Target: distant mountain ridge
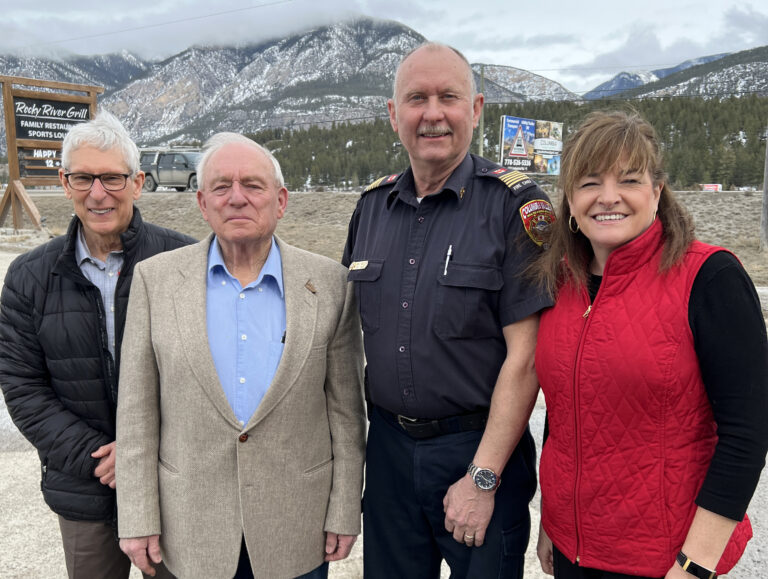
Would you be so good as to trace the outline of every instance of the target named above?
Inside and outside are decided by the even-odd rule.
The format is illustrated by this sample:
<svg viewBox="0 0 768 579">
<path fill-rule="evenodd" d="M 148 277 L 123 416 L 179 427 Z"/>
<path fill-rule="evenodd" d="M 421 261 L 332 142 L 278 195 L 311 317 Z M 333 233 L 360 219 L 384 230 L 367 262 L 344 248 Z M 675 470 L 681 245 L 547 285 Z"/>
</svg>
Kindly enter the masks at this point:
<svg viewBox="0 0 768 579">
<path fill-rule="evenodd" d="M 161 61 L 144 60 L 127 51 L 109 55 L 89 56 L 70 55 L 57 58 L 0 55 L 0 72 L 9 75 L 105 86 L 100 104 L 118 116 L 141 145 L 201 141 L 215 131 L 229 130 L 247 133 L 274 127 L 304 128 L 311 125 L 364 121 L 386 116 L 386 100 L 391 94 L 394 72 L 402 56 L 426 39 L 419 32 L 393 21 L 358 18 L 281 38 L 245 46 L 195 46 Z M 645 73 L 623 73 L 584 96 L 592 99 L 595 93 L 636 97 L 696 95 L 752 90 L 768 95 L 768 47 L 727 55 L 714 55 Z M 552 80 L 517 67 L 474 63 L 472 67 L 479 87 L 482 72 L 487 103 L 512 103 L 536 101 L 579 101 L 580 97 Z M 5 123 L 0 124 L 0 155 L 5 153 Z"/>
<path fill-rule="evenodd" d="M 485 85 L 483 92 L 487 103 L 497 103 L 556 100 L 578 100 L 579 97 L 556 82 L 523 69 L 507 66 L 484 64 L 477 63 L 472 65 L 479 90 L 481 71 L 484 77 Z"/>
<path fill-rule="evenodd" d="M 592 100 L 611 97 L 626 91 L 637 88 L 698 65 L 716 61 L 728 55 L 730 53 L 722 53 L 684 61 L 676 66 L 648 71 L 628 72 L 621 72 L 609 80 L 599 85 L 582 96 L 586 100 Z"/>
<path fill-rule="evenodd" d="M 26 57 L 0 54 L 0 69 L 3 75 L 68 82 L 79 84 L 103 86 L 108 91 L 124 86 L 136 78 L 146 73 L 152 66 L 151 61 L 146 61 L 128 51 L 113 54 L 89 56 L 69 55 L 62 58 L 53 58 L 37 56 Z"/>
<path fill-rule="evenodd" d="M 157 65 L 151 73 L 108 95 L 103 104 L 120 117 L 139 140 L 203 138 L 215 130 L 231 130 L 251 132 L 264 128 L 370 118 L 386 112 L 386 97 L 391 91 L 391 74 L 404 53 L 424 41 L 423 37 L 412 30 L 396 23 L 368 20 L 359 20 L 311 30 L 303 34 L 247 47 L 194 47 Z"/>
<path fill-rule="evenodd" d="M 106 90 L 99 103 L 118 116 L 140 144 L 202 140 L 214 131 L 227 130 L 250 132 L 272 127 L 305 127 L 312 124 L 367 120 L 386 115 L 386 100 L 391 94 L 394 72 L 402 56 L 426 39 L 421 34 L 397 22 L 360 18 L 261 43 L 244 46 L 196 46 L 161 61 L 146 61 L 126 51 L 116 54 L 97 56 L 69 56 L 58 58 L 0 56 L 0 67 L 7 75 L 38 78 L 104 86 Z M 487 65 L 485 90 L 488 101 L 502 103 L 540 99 L 575 98 L 574 94 L 553 81 L 521 69 Z"/>
<path fill-rule="evenodd" d="M 768 98 L 768 45 L 752 49 L 729 54 L 719 59 L 690 67 L 643 86 L 622 93 L 621 97 L 632 98 L 687 97 L 718 98 L 724 96 L 753 94 Z"/>
</svg>

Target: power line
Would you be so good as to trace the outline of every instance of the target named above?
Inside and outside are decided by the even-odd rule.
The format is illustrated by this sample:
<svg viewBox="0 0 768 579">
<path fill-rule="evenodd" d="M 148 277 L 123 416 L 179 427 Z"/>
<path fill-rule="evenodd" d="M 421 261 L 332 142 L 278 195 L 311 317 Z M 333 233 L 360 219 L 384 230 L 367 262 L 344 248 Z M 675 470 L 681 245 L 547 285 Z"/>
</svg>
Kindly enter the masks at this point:
<svg viewBox="0 0 768 579">
<path fill-rule="evenodd" d="M 105 32 L 42 42 L 17 47 L 18 50 L 30 49 L 45 46 L 56 45 L 85 40 L 150 29 L 188 22 L 197 21 L 224 15 L 239 13 L 262 8 L 291 3 L 296 0 L 274 0 L 256 5 L 220 11 L 197 16 L 193 16 Z M 528 69 L 519 69 L 536 74 L 547 72 L 561 72 L 566 71 L 577 72 L 607 70 L 630 70 L 634 69 L 642 71 L 659 68 L 670 68 L 680 65 L 678 64 L 611 65 L 589 67 L 581 66 Z M 584 94 L 591 91 L 578 92 L 570 91 L 576 94 Z M 508 66 L 494 64 L 490 66 Z M 728 56 L 727 52 L 723 56 Z"/>
<path fill-rule="evenodd" d="M 742 90 L 741 91 L 710 93 L 703 95 L 670 95 L 623 97 L 619 96 L 588 100 L 578 99 L 543 100 L 518 102 L 486 102 L 485 105 L 504 106 L 522 106 L 536 104 L 542 104 L 554 102 L 559 103 L 590 103 L 603 104 L 631 101 L 673 99 L 701 99 L 721 97 L 736 97 L 767 92 L 763 90 Z M 305 127 L 329 125 L 336 123 L 352 123 L 377 120 L 385 120 L 389 119 L 388 113 L 364 115 L 353 117 L 338 117 L 329 119 L 308 121 L 296 122 L 296 116 L 288 115 L 272 115 L 268 117 L 271 122 L 269 126 L 264 126 L 256 129 L 252 132 L 258 132 L 279 129 L 295 129 Z"/>
<path fill-rule="evenodd" d="M 732 97 L 737 97 L 768 92 L 767 89 L 755 90 L 725 91 L 713 93 L 689 95 L 667 95 L 622 97 L 618 95 L 614 97 L 607 97 L 600 99 L 570 99 L 527 101 L 517 103 L 513 102 L 486 102 L 485 105 L 496 105 L 500 106 L 511 105 L 528 105 L 538 103 L 556 102 L 558 103 L 611 102 L 638 101 L 650 99 L 656 100 L 667 99 L 684 99 Z M 298 123 L 292 123 L 292 126 L 321 125 L 342 122 L 384 119 L 389 119 L 388 113 L 381 113 L 348 118 L 340 117 L 332 119 L 317 121 L 309 121 Z M 270 119 L 288 121 L 297 117 L 287 115 L 270 115 Z"/>
<path fill-rule="evenodd" d="M 211 13 L 205 15 L 195 16 L 160 22 L 106 32 L 45 42 L 38 42 L 34 44 L 17 47 L 21 50 L 51 45 L 63 44 L 77 41 L 86 40 L 119 34 L 155 28 L 182 23 L 207 19 L 218 16 L 243 12 L 278 5 L 294 2 L 296 0 L 275 0 L 252 6 L 233 9 Z"/>
<path fill-rule="evenodd" d="M 273 0 L 256 5 L 220 11 L 197 16 L 193 16 L 127 28 L 51 41 L 37 43 L 15 47 L 20 50 L 31 49 L 43 46 L 55 45 L 115 35 L 125 33 L 162 27 L 170 25 L 201 20 L 224 15 L 237 13 L 294 2 L 296 0 Z M 609 70 L 636 70 L 645 71 L 659 69 L 673 68 L 681 63 L 663 63 L 661 64 L 642 64 L 587 66 L 573 66 L 527 69 L 521 69 L 536 74 L 547 72 L 577 72 Z M 504 65 L 490 64 L 490 66 L 510 66 Z M 695 57 L 687 60 L 696 60 Z M 727 56 L 728 52 L 722 55 Z"/>
<path fill-rule="evenodd" d="M 530 72 L 548 72 L 571 71 L 577 72 L 588 71 L 594 71 L 618 69 L 637 69 L 641 71 L 651 71 L 659 69 L 675 68 L 683 63 L 650 64 L 624 65 L 605 65 L 588 67 L 575 65 L 576 66 L 545 68 L 530 69 Z M 706 63 L 699 64 L 708 64 L 726 56 L 730 53 L 724 53 L 720 57 Z M 687 60 L 697 60 L 695 57 Z M 494 66 L 506 66 L 504 65 L 491 65 Z"/>
<path fill-rule="evenodd" d="M 588 101 L 581 99 L 563 99 L 555 101 L 527 101 L 518 103 L 486 102 L 486 105 L 504 106 L 509 105 L 518 105 L 522 106 L 534 104 L 543 104 L 548 102 L 567 103 L 610 103 L 632 101 L 673 99 L 700 99 L 720 97 L 734 97 L 760 93 L 766 91 L 754 90 L 745 90 L 741 91 L 710 93 L 703 95 L 675 95 L 626 97 L 622 98 L 618 96 L 610 98 L 596 99 Z M 309 126 L 329 125 L 334 123 L 359 122 L 379 119 L 384 120 L 389 118 L 388 113 L 382 113 L 352 117 L 339 117 L 331 119 L 311 121 L 293 122 L 296 117 L 288 115 L 270 115 L 270 120 L 286 123 L 281 125 L 266 126 L 256 130 L 256 132 L 277 129 L 290 129 Z"/>
<path fill-rule="evenodd" d="M 768 94 L 768 88 L 756 89 L 731 91 L 711 92 L 699 94 L 682 94 L 625 96 L 621 96 L 621 93 L 597 99 L 551 99 L 531 100 L 523 101 L 518 103 L 510 102 L 500 102 L 486 101 L 485 105 L 514 105 L 518 104 L 522 105 L 537 102 L 543 103 L 546 102 L 590 102 L 597 101 L 601 102 L 654 99 L 675 98 L 700 98 L 704 99 L 711 98 L 732 97 L 745 96 L 753 94 Z M 642 88 L 643 85 L 629 89 L 621 92 L 627 92 Z M 594 91 L 586 91 L 582 93 L 573 93 L 579 95 Z M 614 92 L 611 90 L 607 89 L 599 92 Z M 540 95 L 532 95 L 526 95 L 536 97 Z"/>
</svg>

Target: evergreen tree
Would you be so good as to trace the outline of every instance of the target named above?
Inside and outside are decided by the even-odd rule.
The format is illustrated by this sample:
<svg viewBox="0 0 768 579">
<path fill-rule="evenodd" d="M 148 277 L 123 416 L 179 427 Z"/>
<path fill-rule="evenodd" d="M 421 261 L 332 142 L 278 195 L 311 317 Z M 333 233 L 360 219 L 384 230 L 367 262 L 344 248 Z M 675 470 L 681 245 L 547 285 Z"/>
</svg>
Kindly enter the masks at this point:
<svg viewBox="0 0 768 579">
<path fill-rule="evenodd" d="M 636 110 L 654 126 L 659 136 L 670 182 L 675 188 L 690 189 L 701 183 L 720 182 L 725 186 L 761 186 L 765 148 L 764 135 L 768 118 L 768 98 L 750 95 L 718 99 L 684 98 L 664 98 L 626 101 L 608 100 L 582 102 L 548 101 L 486 106 L 484 123 L 485 157 L 495 161 L 499 160 L 500 119 L 502 115 L 563 122 L 565 138 L 593 110 Z M 370 122 L 341 122 L 298 129 L 278 128 L 261 131 L 251 137 L 272 151 L 280 162 L 289 189 L 302 190 L 310 177 L 311 185 L 329 188 L 362 187 L 382 176 L 400 172 L 408 166 L 408 155 L 382 111 L 382 117 Z M 478 135 L 474 134 L 473 151 L 477 149 Z"/>
</svg>

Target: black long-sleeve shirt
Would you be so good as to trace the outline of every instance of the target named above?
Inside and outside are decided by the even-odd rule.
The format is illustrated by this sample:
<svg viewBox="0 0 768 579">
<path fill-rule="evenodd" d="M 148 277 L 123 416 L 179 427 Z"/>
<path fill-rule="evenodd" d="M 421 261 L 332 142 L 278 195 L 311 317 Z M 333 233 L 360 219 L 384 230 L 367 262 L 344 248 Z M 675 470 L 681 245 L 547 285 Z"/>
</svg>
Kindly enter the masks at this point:
<svg viewBox="0 0 768 579">
<path fill-rule="evenodd" d="M 688 311 L 689 322 L 706 392 L 711 404 L 717 426 L 718 442 L 703 485 L 696 500 L 697 505 L 733 520 L 741 520 L 758 483 L 768 449 L 768 340 L 759 299 L 751 280 L 739 261 L 729 252 L 717 252 L 708 258 L 699 270 L 692 287 Z M 591 275 L 588 284 L 590 297 L 593 301 L 602 281 L 602 276 Z"/>
</svg>

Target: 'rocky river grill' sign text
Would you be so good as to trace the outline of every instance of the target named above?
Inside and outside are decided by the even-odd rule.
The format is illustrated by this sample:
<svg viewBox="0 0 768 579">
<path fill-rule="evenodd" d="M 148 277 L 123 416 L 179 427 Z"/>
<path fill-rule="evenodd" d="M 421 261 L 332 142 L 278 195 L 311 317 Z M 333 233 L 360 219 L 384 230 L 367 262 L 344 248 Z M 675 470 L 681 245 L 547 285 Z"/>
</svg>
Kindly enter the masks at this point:
<svg viewBox="0 0 768 579">
<path fill-rule="evenodd" d="M 61 141 L 71 127 L 79 123 L 89 120 L 89 105 L 84 103 L 66 103 L 21 97 L 14 97 L 13 105 L 15 113 L 16 139 L 28 139 Z"/>
</svg>

